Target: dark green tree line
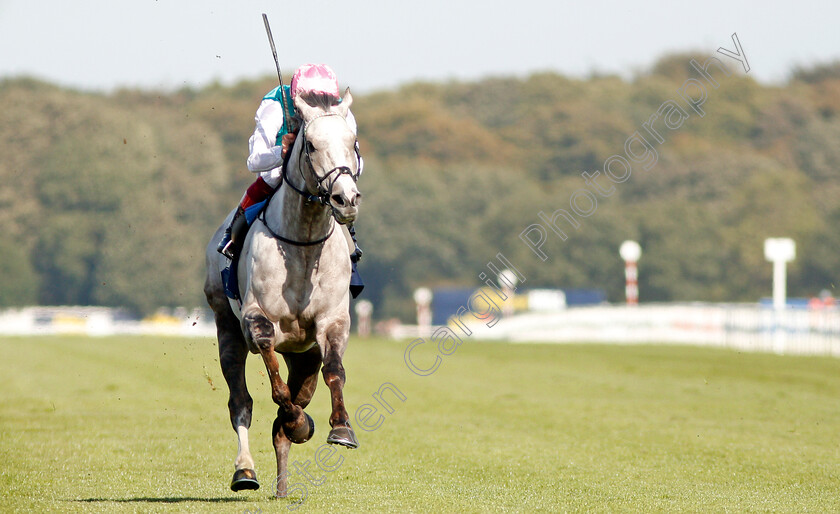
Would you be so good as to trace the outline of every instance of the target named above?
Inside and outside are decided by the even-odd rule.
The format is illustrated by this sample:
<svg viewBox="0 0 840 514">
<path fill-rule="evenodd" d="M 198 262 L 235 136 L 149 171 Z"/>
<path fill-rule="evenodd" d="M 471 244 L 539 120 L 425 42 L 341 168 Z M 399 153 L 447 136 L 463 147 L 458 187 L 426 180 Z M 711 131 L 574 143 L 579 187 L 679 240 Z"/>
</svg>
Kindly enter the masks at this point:
<svg viewBox="0 0 840 514">
<path fill-rule="evenodd" d="M 623 297 L 622 265 L 616 251 L 622 240 L 635 237 L 643 246 L 640 283 L 642 301 L 704 300 L 749 302 L 770 294 L 770 265 L 763 259 L 762 242 L 765 237 L 793 236 L 798 246 L 798 258 L 790 267 L 789 293 L 806 297 L 837 286 L 840 263 L 840 144 L 840 79 L 835 64 L 796 70 L 786 86 L 765 86 L 734 72 L 708 93 L 704 117 L 693 116 L 657 147 L 658 163 L 648 171 L 637 170 L 608 197 L 599 197 L 597 210 L 569 232 L 567 242 L 551 237 L 545 247 L 551 258 L 543 263 L 519 239 L 519 232 L 538 220 L 537 213 L 568 207 L 571 194 L 585 186 L 581 172 L 599 170 L 607 157 L 623 151 L 624 142 L 664 101 L 676 98 L 680 84 L 697 73 L 687 63 L 709 56 L 668 55 L 630 81 L 608 76 L 574 79 L 551 73 L 468 82 L 410 84 L 395 90 L 355 96 L 354 111 L 367 167 L 360 183 L 365 199 L 358 227 L 365 254 L 361 268 L 379 316 L 412 316 L 410 293 L 417 286 L 478 286 L 484 265 L 500 251 L 520 267 L 530 287 L 587 287 L 604 289 L 613 302 Z M 0 203 L 2 207 L 0 257 L 5 269 L 0 287 L 0 305 L 55 304 L 115 304 L 147 313 L 162 305 L 200 306 L 204 244 L 253 178 L 244 165 L 257 102 L 274 83 L 267 79 L 163 93 L 125 90 L 106 95 L 79 93 L 24 78 L 0 82 Z"/>
</svg>

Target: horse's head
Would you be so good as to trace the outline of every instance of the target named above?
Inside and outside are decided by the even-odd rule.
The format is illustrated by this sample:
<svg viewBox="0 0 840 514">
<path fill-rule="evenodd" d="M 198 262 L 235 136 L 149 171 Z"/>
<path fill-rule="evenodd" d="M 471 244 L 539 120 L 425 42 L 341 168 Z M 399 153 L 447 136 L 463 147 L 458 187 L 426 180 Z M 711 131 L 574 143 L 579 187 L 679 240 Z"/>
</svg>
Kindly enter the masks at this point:
<svg viewBox="0 0 840 514">
<path fill-rule="evenodd" d="M 309 192 L 331 207 L 333 215 L 339 223 L 353 223 L 358 213 L 361 196 L 356 184 L 360 170 L 360 158 L 357 152 L 356 136 L 345 119 L 353 100 L 348 87 L 340 103 L 327 95 L 298 95 L 294 101 L 297 111 L 303 119 L 302 139 L 301 144 L 304 158 L 300 164 Z"/>
</svg>

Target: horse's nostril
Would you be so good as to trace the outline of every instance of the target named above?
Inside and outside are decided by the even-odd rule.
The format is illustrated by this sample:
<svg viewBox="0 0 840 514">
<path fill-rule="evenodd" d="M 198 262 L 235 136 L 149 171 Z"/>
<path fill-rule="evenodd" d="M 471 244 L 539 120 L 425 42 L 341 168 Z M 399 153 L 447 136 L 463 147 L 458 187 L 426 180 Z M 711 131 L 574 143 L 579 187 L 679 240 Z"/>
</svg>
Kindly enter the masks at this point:
<svg viewBox="0 0 840 514">
<path fill-rule="evenodd" d="M 332 195 L 332 199 L 337 205 L 341 206 L 345 206 L 345 202 L 342 196 L 338 194 Z"/>
</svg>

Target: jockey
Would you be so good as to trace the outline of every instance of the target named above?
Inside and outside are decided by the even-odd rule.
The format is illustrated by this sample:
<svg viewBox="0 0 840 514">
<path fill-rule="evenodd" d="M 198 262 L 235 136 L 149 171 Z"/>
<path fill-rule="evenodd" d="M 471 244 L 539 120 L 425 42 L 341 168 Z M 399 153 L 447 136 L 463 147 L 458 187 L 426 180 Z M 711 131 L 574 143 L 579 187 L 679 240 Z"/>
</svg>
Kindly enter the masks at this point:
<svg viewBox="0 0 840 514">
<path fill-rule="evenodd" d="M 255 182 L 248 187 L 218 247 L 218 251 L 232 260 L 240 251 L 249 227 L 257 215 L 260 207 L 248 210 L 268 199 L 282 181 L 282 166 L 286 152 L 293 146 L 298 129 L 291 131 L 284 115 L 282 86 L 279 86 L 264 96 L 256 112 L 255 119 L 256 125 L 255 130 L 249 141 L 250 154 L 247 160 L 247 166 L 250 171 L 259 175 Z M 297 69 L 287 90 L 286 98 L 290 95 L 293 100 L 298 94 L 310 92 L 323 93 L 340 100 L 338 83 L 335 73 L 329 66 L 322 64 L 306 64 Z M 348 234 L 345 226 L 345 234 L 354 249 L 352 256 L 354 267 L 362 252 L 355 243 L 353 231 Z M 355 135 L 357 129 L 354 116 L 348 111 L 346 120 Z M 293 102 L 289 107 L 290 114 L 295 117 Z M 362 162 L 360 158 L 359 175 L 362 171 Z"/>
</svg>

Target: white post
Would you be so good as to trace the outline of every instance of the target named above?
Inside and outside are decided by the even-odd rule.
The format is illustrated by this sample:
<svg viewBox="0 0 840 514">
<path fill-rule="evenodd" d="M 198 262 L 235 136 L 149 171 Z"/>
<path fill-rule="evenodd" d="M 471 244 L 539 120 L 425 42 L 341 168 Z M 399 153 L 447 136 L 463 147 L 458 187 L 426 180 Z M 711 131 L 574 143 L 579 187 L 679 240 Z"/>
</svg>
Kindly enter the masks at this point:
<svg viewBox="0 0 840 514">
<path fill-rule="evenodd" d="M 498 276 L 498 282 L 506 298 L 503 303 L 503 316 L 508 317 L 514 314 L 514 302 L 513 297 L 518 278 L 515 273 L 508 269 L 503 269 Z"/>
<path fill-rule="evenodd" d="M 773 305 L 775 310 L 783 310 L 786 306 L 786 261 L 780 260 L 773 261 Z"/>
<path fill-rule="evenodd" d="M 795 243 L 792 239 L 786 238 L 767 238 L 764 243 L 764 248 L 765 258 L 769 261 L 773 263 L 773 305 L 775 310 L 784 310 L 786 305 L 786 263 L 795 260 Z"/>
<path fill-rule="evenodd" d="M 415 290 L 413 297 L 417 308 L 417 319 L 418 329 L 421 337 L 429 337 L 431 334 L 432 319 L 430 306 L 433 295 L 431 291 L 428 288 L 422 287 Z"/>
<path fill-rule="evenodd" d="M 355 311 L 358 317 L 358 335 L 361 337 L 369 337 L 371 333 L 371 321 L 373 309 L 373 304 L 367 300 L 361 300 L 355 304 Z"/>
<path fill-rule="evenodd" d="M 786 340 L 786 325 L 784 321 L 786 304 L 786 263 L 795 259 L 795 242 L 788 238 L 767 238 L 764 243 L 765 258 L 773 264 L 773 291 L 774 323 L 774 335 L 773 339 L 774 351 L 781 354 L 785 352 Z"/>
</svg>

